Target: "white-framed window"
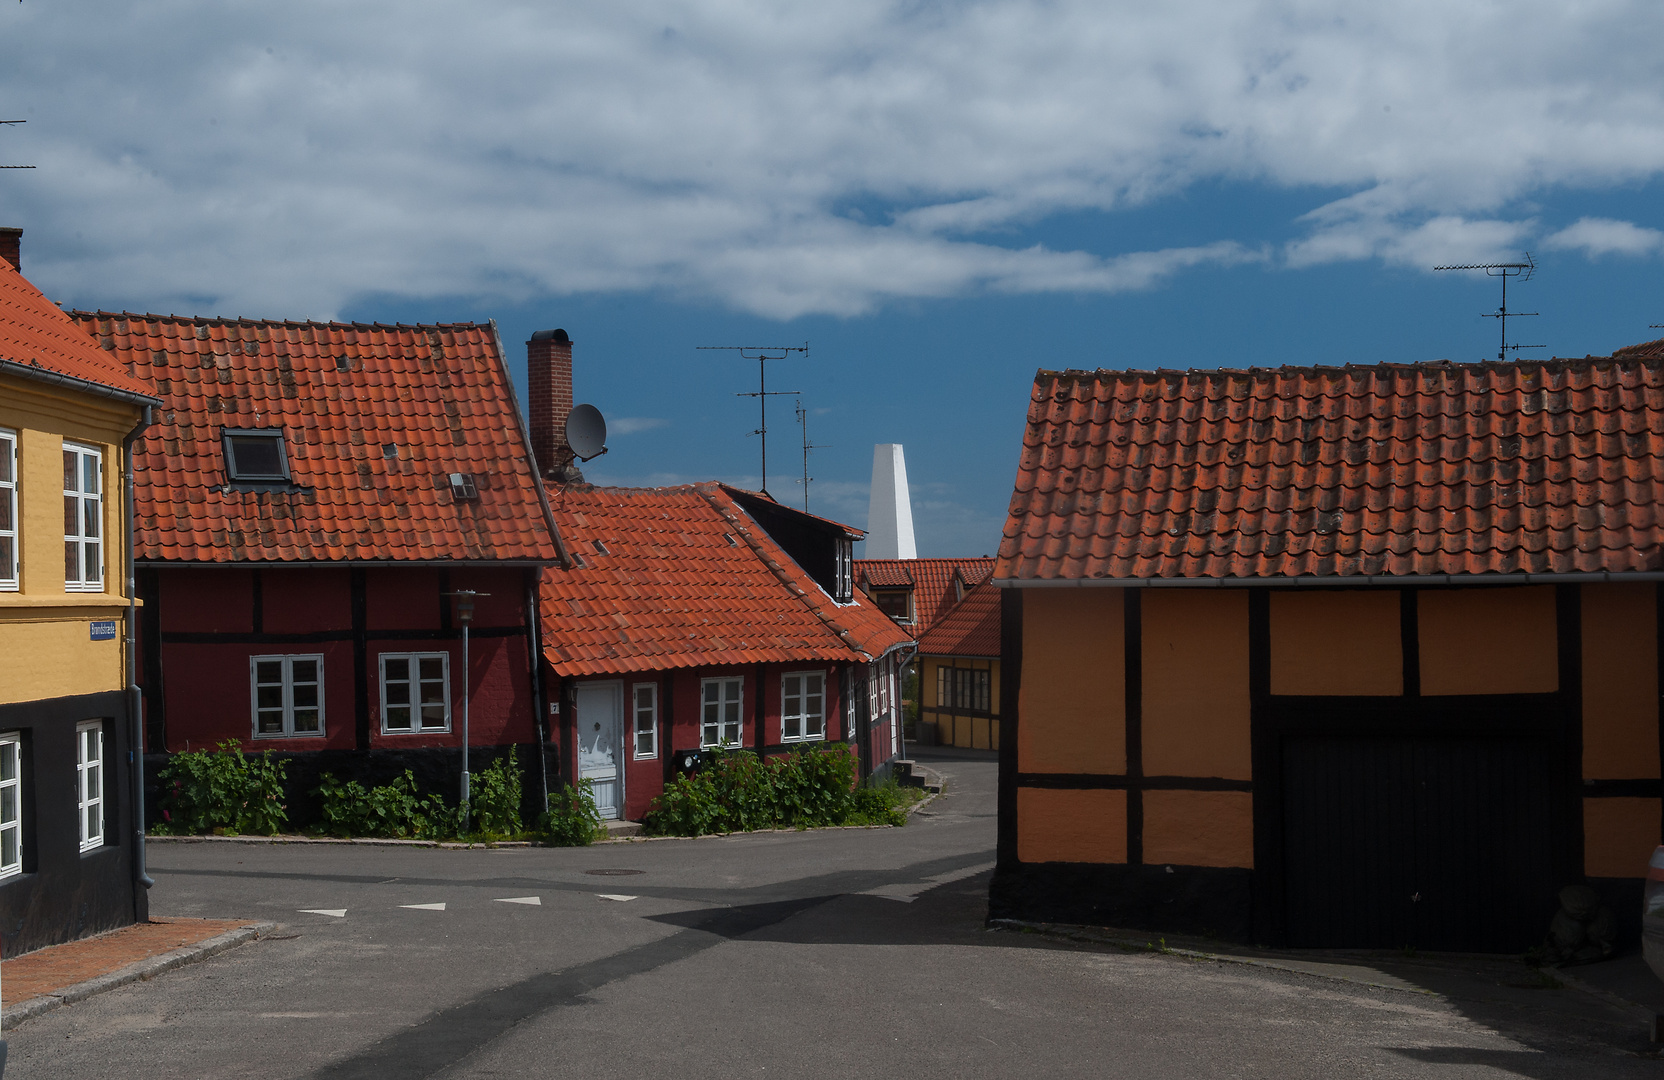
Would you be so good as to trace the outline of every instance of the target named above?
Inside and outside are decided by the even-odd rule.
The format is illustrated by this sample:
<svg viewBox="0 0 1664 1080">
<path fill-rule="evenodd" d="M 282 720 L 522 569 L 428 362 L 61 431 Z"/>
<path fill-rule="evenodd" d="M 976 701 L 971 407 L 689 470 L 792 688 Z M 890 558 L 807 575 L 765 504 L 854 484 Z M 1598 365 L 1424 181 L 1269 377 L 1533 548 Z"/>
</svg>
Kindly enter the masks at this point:
<svg viewBox="0 0 1664 1080">
<path fill-rule="evenodd" d="M 22 798 L 21 767 L 21 738 L 17 732 L 0 734 L 0 879 L 21 873 L 21 820 Z"/>
<path fill-rule="evenodd" d="M 254 738 L 322 735 L 324 731 L 323 690 L 323 658 L 321 654 L 255 656 L 250 658 L 251 711 Z"/>
<path fill-rule="evenodd" d="M 740 676 L 702 679 L 702 749 L 726 745 L 739 745 L 741 741 L 743 710 L 743 680 Z"/>
<path fill-rule="evenodd" d="M 382 716 L 381 729 L 383 733 L 443 732 L 450 730 L 451 720 L 447 653 L 383 653 L 380 658 Z"/>
<path fill-rule="evenodd" d="M 845 604 L 853 600 L 853 542 L 846 538 L 836 539 L 834 600 Z"/>
<path fill-rule="evenodd" d="M 103 546 L 102 451 L 66 442 L 63 446 L 64 490 L 65 591 L 103 592 Z"/>
<path fill-rule="evenodd" d="M 960 712 L 990 713 L 991 709 L 991 672 L 986 669 L 972 669 L 943 665 L 937 668 L 937 704 L 939 708 Z"/>
<path fill-rule="evenodd" d="M 17 477 L 17 434 L 0 428 L 0 591 L 13 591 L 19 589 Z"/>
<path fill-rule="evenodd" d="M 825 676 L 822 671 L 787 673 L 782 676 L 782 742 L 820 740 L 825 738 Z"/>
<path fill-rule="evenodd" d="M 657 707 L 658 685 L 650 683 L 634 683 L 631 690 L 633 725 L 634 758 L 639 759 L 655 758 L 657 754 Z"/>
<path fill-rule="evenodd" d="M 77 752 L 77 797 L 80 834 L 80 850 L 84 852 L 98 848 L 104 844 L 103 771 L 103 723 L 97 720 L 80 723 L 76 730 Z"/>
</svg>

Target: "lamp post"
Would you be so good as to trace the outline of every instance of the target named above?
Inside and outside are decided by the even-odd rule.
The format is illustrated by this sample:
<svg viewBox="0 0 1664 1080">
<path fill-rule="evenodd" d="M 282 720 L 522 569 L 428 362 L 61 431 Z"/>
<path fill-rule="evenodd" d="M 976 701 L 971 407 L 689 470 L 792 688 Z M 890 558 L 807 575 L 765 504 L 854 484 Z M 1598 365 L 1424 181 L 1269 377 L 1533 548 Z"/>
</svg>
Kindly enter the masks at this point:
<svg viewBox="0 0 1664 1080">
<path fill-rule="evenodd" d="M 474 612 L 475 597 L 491 595 L 470 590 L 458 590 L 445 595 L 454 596 L 457 601 L 456 612 L 458 621 L 462 624 L 464 649 L 462 711 L 462 761 L 460 803 L 462 833 L 467 834 L 470 819 L 469 724 L 469 708 L 471 695 L 469 630 Z"/>
</svg>

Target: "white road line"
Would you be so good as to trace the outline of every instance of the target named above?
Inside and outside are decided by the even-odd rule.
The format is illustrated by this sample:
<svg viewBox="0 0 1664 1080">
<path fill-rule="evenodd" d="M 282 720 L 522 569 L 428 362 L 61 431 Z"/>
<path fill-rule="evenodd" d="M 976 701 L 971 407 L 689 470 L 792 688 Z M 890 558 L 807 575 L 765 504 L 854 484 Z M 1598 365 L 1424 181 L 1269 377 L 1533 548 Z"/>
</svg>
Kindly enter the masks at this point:
<svg viewBox="0 0 1664 1080">
<path fill-rule="evenodd" d="M 633 900 L 637 898 L 637 896 L 616 894 L 596 894 L 600 899 L 618 902 L 625 902 Z"/>
<path fill-rule="evenodd" d="M 420 910 L 442 911 L 446 911 L 446 905 L 443 901 L 438 903 L 400 905 L 401 908 Z"/>
<path fill-rule="evenodd" d="M 541 906 L 541 900 L 539 896 L 524 896 L 526 897 L 498 898 L 494 902 L 499 902 L 526 905 L 535 906 Z"/>
<path fill-rule="evenodd" d="M 344 918 L 348 909 L 300 909 L 300 913 L 305 913 L 322 915 L 340 918 Z"/>
</svg>

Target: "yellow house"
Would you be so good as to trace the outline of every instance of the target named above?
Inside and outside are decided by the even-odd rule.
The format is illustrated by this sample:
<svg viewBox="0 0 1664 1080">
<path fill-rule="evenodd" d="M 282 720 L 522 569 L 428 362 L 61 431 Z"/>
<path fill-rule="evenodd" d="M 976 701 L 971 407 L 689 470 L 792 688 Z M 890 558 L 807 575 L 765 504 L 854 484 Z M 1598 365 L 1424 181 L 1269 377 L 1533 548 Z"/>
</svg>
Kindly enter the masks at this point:
<svg viewBox="0 0 1664 1080">
<path fill-rule="evenodd" d="M 0 229 L 0 946 L 5 957 L 147 918 L 135 790 L 128 761 L 136 719 L 132 705 L 132 595 L 128 553 L 128 452 L 156 401 L 149 386 L 133 377 L 19 273 L 20 229 Z"/>
</svg>

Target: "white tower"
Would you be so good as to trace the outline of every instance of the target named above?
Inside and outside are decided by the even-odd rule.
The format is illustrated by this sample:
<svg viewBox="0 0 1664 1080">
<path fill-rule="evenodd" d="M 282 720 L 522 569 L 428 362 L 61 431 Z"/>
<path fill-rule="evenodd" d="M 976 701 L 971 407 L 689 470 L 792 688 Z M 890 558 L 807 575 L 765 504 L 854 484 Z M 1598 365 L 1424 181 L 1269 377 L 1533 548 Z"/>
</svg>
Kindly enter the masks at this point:
<svg viewBox="0 0 1664 1080">
<path fill-rule="evenodd" d="M 866 542 L 863 558 L 870 559 L 913 559 L 917 557 L 902 444 L 876 444 L 875 448 Z"/>
</svg>

